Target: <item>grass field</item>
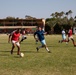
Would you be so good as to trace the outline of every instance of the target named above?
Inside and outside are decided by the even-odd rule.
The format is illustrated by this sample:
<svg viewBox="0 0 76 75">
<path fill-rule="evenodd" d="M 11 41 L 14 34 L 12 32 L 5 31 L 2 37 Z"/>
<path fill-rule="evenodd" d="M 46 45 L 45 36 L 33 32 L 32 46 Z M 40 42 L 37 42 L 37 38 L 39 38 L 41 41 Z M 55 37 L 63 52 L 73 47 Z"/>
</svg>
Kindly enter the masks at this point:
<svg viewBox="0 0 76 75">
<path fill-rule="evenodd" d="M 39 44 L 41 43 L 35 44 L 35 41 L 33 37 L 34 36 L 26 36 L 28 37 L 27 40 L 26 39 L 23 43 L 22 41 L 21 48 L 21 52 L 23 52 L 25 56 L 22 58 L 21 58 L 18 56 L 16 50 L 17 52 L 17 48 L 15 48 L 14 53 L 13 55 L 10 54 L 11 44 L 10 44 L 6 41 L 8 41 L 8 36 L 6 35 L 0 35 L 0 75 L 76 75 L 76 47 L 74 47 L 71 41 L 70 41 L 68 45 L 67 45 L 64 43 L 58 43 L 58 40 L 61 39 L 61 35 L 51 35 L 45 36 L 46 42 L 48 46 L 48 47 L 52 53 L 47 53 L 47 51 L 43 48 L 39 50 L 39 52 L 36 51 L 36 47 L 42 44 Z M 76 42 L 76 35 L 74 35 L 74 38 Z"/>
</svg>

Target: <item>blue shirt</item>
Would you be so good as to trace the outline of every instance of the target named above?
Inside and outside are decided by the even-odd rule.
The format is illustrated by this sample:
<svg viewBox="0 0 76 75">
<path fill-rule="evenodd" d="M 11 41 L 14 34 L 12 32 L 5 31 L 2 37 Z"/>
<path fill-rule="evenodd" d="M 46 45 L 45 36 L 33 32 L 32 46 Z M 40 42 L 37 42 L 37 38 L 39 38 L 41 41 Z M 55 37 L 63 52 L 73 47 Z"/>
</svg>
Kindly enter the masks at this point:
<svg viewBox="0 0 76 75">
<path fill-rule="evenodd" d="M 38 34 L 37 35 L 38 39 L 41 41 L 45 39 L 44 36 L 44 31 L 43 30 L 39 31 L 39 30 L 35 32 L 34 35 Z"/>
</svg>

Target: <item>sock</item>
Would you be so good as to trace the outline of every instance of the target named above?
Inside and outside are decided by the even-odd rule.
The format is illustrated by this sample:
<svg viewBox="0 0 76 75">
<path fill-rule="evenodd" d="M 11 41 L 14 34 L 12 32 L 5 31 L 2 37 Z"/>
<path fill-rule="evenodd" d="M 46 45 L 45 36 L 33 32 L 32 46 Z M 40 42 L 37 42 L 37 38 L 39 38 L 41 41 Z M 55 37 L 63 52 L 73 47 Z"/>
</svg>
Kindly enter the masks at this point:
<svg viewBox="0 0 76 75">
<path fill-rule="evenodd" d="M 46 50 L 49 51 L 48 47 L 46 47 Z"/>
<path fill-rule="evenodd" d="M 42 46 L 39 46 L 38 49 L 42 48 Z"/>
</svg>

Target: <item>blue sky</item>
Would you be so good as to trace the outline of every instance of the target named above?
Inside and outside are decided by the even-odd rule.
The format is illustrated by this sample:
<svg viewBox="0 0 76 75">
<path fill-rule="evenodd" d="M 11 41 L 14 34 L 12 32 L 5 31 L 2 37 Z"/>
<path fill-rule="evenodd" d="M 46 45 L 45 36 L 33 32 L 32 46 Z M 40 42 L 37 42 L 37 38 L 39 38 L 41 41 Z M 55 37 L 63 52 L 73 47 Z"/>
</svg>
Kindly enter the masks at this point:
<svg viewBox="0 0 76 75">
<path fill-rule="evenodd" d="M 63 11 L 66 12 L 70 10 L 72 10 L 73 14 L 72 12 L 72 16 L 75 17 L 76 15 L 76 0 L 0 0 L 0 18 L 6 18 L 8 16 L 17 17 L 21 18 L 25 18 L 26 15 L 29 15 L 33 17 L 40 18 L 48 18 L 52 17 L 50 16 L 52 13 L 59 12 Z"/>
</svg>

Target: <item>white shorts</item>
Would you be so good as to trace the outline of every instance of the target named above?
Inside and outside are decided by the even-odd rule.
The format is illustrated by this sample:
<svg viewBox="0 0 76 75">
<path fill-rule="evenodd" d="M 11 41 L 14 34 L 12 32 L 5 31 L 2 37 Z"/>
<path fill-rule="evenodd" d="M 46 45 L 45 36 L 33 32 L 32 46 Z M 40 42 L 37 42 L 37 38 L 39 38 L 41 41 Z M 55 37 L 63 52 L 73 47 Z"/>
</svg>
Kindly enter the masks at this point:
<svg viewBox="0 0 76 75">
<path fill-rule="evenodd" d="M 65 40 L 66 38 L 66 36 L 62 36 L 62 39 Z"/>
<path fill-rule="evenodd" d="M 45 40 L 41 40 L 43 41 L 40 41 L 42 45 L 46 45 L 46 44 Z"/>
<path fill-rule="evenodd" d="M 20 46 L 20 43 L 16 41 L 12 40 L 12 44 L 17 44 L 15 45 Z"/>
<path fill-rule="evenodd" d="M 22 39 L 25 39 L 26 36 L 24 35 L 22 35 Z"/>
</svg>

